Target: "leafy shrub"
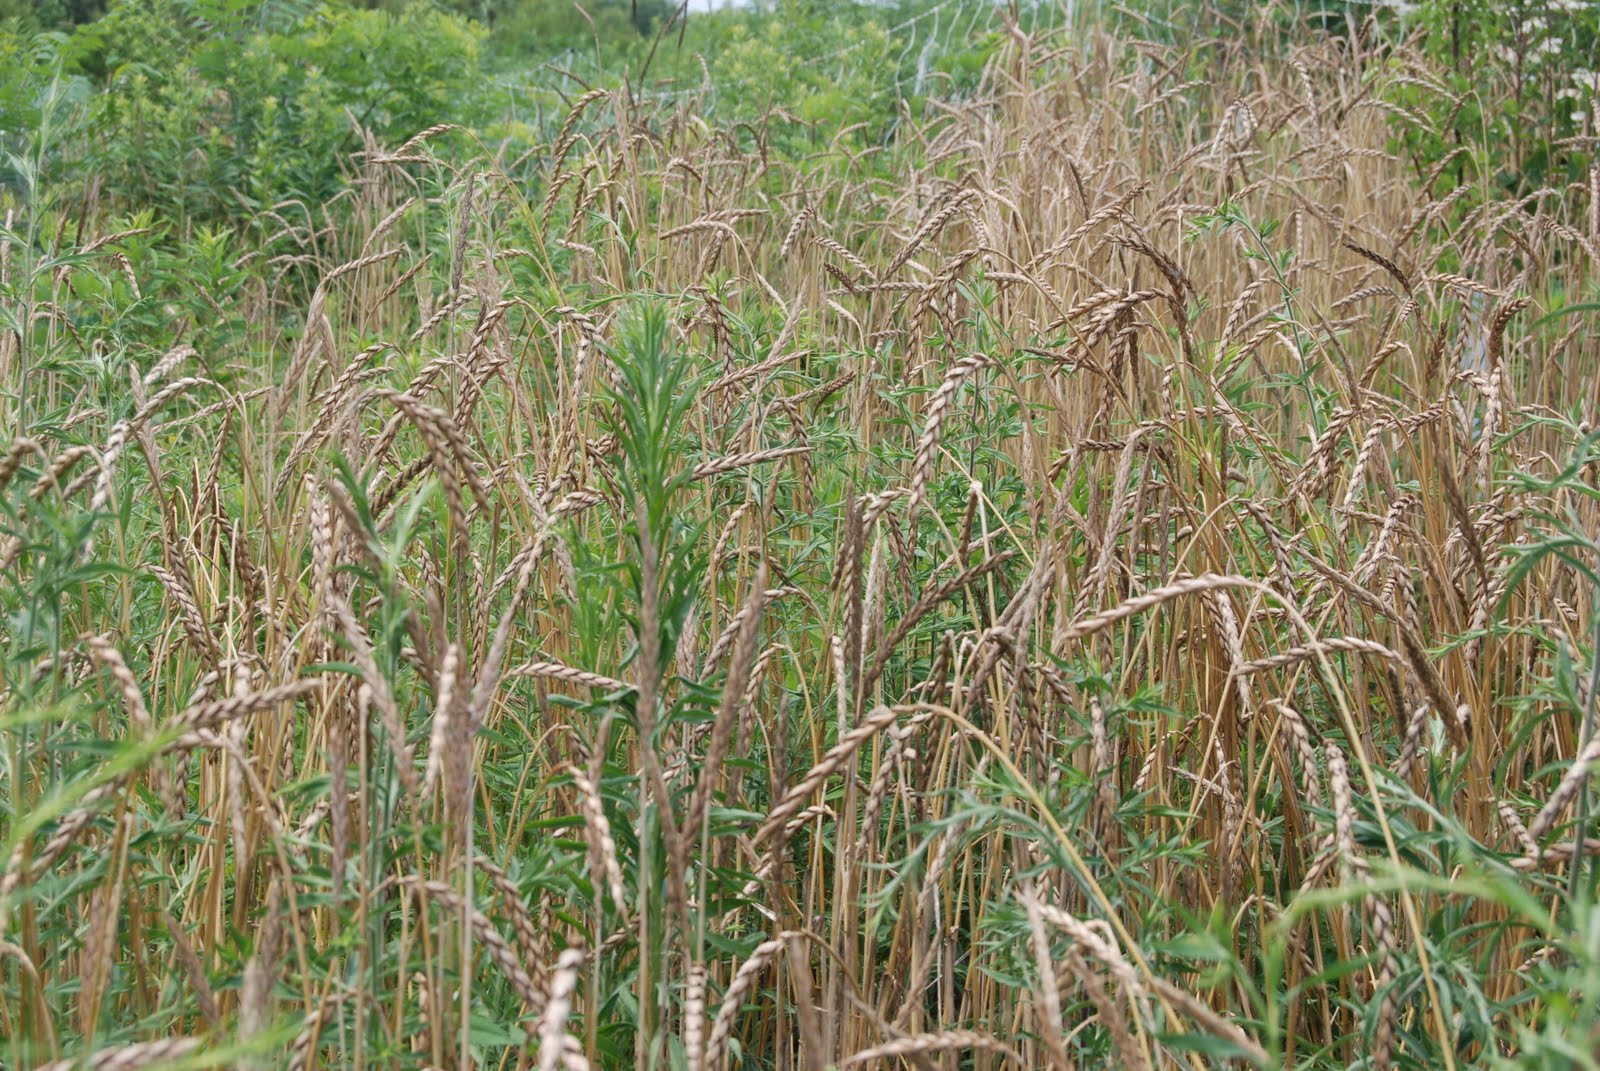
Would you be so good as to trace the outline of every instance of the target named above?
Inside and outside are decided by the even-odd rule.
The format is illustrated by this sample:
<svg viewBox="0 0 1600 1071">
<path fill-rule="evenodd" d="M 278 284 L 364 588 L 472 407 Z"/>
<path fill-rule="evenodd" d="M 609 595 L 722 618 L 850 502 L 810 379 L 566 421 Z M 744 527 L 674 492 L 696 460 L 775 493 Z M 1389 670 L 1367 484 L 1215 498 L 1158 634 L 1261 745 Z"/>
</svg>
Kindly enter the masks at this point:
<svg viewBox="0 0 1600 1071">
<path fill-rule="evenodd" d="M 714 92 L 711 109 L 727 119 L 750 119 L 777 105 L 831 137 L 839 131 L 865 123 L 857 139 L 880 138 L 897 116 L 899 101 L 915 88 L 921 42 L 908 33 L 894 34 L 885 19 L 895 16 L 895 9 L 844 5 L 822 5 L 800 0 L 783 0 L 774 16 L 743 15 L 693 21 L 678 60 L 684 79 L 699 74 L 689 53 L 705 53 Z"/>
<path fill-rule="evenodd" d="M 22 30 L 39 30 L 89 22 L 102 14 L 105 7 L 103 0 L 0 0 L 0 25 L 10 23 Z"/>
<path fill-rule="evenodd" d="M 28 132 L 38 130 L 47 100 L 67 96 L 80 105 L 86 98 L 86 84 L 62 74 L 60 56 L 61 36 L 54 34 L 33 35 L 28 33 L 0 31 L 0 144 L 10 148 L 18 145 Z"/>
<path fill-rule="evenodd" d="M 382 141 L 396 142 L 435 122 L 462 119 L 469 108 L 484 38 L 480 27 L 421 4 L 396 12 L 339 7 L 272 4 L 253 0 L 119 0 L 104 19 L 74 35 L 73 59 L 102 85 L 92 123 L 94 154 L 111 192 L 126 199 L 169 207 L 182 218 L 221 218 L 236 210 L 240 199 L 253 209 L 293 198 L 322 202 L 338 190 L 343 162 L 359 144 L 359 128 L 370 130 Z"/>
<path fill-rule="evenodd" d="M 1478 158 L 1496 188 L 1504 193 L 1525 193 L 1542 186 L 1580 180 L 1588 162 L 1572 151 L 1574 138 L 1595 133 L 1595 95 L 1600 86 L 1600 7 L 1566 0 L 1504 3 L 1481 0 L 1431 1 L 1420 5 L 1409 15 L 1409 26 L 1427 31 L 1420 37 L 1434 57 L 1447 94 L 1415 87 L 1406 102 L 1431 120 L 1432 130 L 1412 123 L 1398 131 L 1407 150 L 1435 159 L 1461 145 L 1479 148 Z"/>
</svg>

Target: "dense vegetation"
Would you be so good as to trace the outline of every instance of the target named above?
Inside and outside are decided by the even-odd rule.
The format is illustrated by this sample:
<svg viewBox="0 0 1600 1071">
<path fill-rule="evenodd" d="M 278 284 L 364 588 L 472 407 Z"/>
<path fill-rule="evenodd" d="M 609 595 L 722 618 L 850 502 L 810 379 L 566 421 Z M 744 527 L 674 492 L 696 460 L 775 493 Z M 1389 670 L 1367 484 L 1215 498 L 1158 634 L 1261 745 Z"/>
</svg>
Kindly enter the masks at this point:
<svg viewBox="0 0 1600 1071">
<path fill-rule="evenodd" d="M 442 3 L 150 0 L 0 4 L 0 1054 L 1 1067 L 800 1068 L 1565 1068 L 1600 1064 L 1600 917 L 1595 898 L 1600 454 L 1600 173 L 1594 154 L 1600 12 L 1577 3 L 995 5 L 944 0 L 873 6 L 797 1 L 684 19 L 665 4 Z"/>
</svg>

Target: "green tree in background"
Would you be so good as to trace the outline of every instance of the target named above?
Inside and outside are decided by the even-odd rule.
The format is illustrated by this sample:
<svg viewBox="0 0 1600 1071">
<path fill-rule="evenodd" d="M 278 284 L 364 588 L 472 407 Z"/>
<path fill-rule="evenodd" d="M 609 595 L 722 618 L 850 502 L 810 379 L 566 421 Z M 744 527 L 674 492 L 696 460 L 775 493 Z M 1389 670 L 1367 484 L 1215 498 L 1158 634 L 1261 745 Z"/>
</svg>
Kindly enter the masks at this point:
<svg viewBox="0 0 1600 1071">
<path fill-rule="evenodd" d="M 395 142 L 431 124 L 460 118 L 479 79 L 483 32 L 476 24 L 427 4 L 412 4 L 394 12 L 296 0 L 114 0 L 104 17 L 75 31 L 63 50 L 63 65 L 104 91 L 94 95 L 90 119 L 92 163 L 111 190 L 174 210 L 179 218 L 223 218 L 243 206 L 262 207 L 293 196 L 319 202 L 337 191 L 345 158 L 359 143 L 358 127 Z"/>
<path fill-rule="evenodd" d="M 28 30 L 50 29 L 90 22 L 104 13 L 106 0 L 0 0 L 0 25 L 12 24 Z"/>
</svg>

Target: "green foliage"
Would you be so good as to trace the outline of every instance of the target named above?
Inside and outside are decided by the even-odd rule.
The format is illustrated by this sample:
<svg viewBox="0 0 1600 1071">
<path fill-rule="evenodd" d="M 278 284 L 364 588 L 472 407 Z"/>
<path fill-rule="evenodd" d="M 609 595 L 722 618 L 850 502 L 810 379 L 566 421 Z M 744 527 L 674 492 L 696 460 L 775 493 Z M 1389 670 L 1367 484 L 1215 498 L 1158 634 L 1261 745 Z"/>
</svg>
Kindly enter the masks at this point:
<svg viewBox="0 0 1600 1071">
<path fill-rule="evenodd" d="M 338 192 L 345 161 L 368 129 L 382 142 L 395 143 L 431 124 L 463 117 L 463 106 L 470 108 L 484 40 L 481 29 L 422 4 L 397 13 L 324 5 L 268 3 L 263 0 L 119 0 L 104 19 L 74 35 L 70 58 L 101 85 L 89 127 L 91 159 L 115 196 L 163 206 L 182 218 L 223 219 L 236 212 L 240 202 L 252 209 L 295 198 L 318 203 Z"/>
<path fill-rule="evenodd" d="M 570 48 L 584 49 L 597 42 L 601 46 L 627 47 L 654 31 L 678 6 L 668 0 L 588 0 L 580 6 L 560 0 L 445 0 L 444 7 L 489 26 L 494 49 L 508 56 L 525 57 Z"/>
<path fill-rule="evenodd" d="M 693 550 L 702 528 L 687 522 L 680 503 L 692 475 L 682 466 L 678 440 L 694 402 L 696 387 L 688 361 L 671 348 L 665 310 L 647 307 L 632 325 L 615 357 L 622 383 L 615 396 L 617 433 L 626 463 L 618 471 L 617 489 L 634 516 L 626 534 L 628 549 L 624 561 L 634 598 L 641 609 L 640 629 L 656 628 L 656 653 L 662 667 L 670 660 L 700 582 L 700 567 Z"/>
<path fill-rule="evenodd" d="M 653 59 L 648 81 L 670 92 L 708 91 L 701 105 L 708 114 L 730 122 L 756 122 L 776 110 L 803 129 L 769 130 L 783 149 L 800 155 L 831 144 L 853 147 L 884 143 L 908 109 L 916 115 L 928 95 L 959 98 L 974 89 L 999 37 L 994 31 L 995 10 L 927 3 L 922 0 L 892 4 L 819 3 L 814 0 L 778 0 L 773 6 L 690 16 L 682 32 L 661 43 Z M 1049 15 L 1039 8 L 1028 16 L 1035 21 Z"/>
<path fill-rule="evenodd" d="M 52 160 L 59 157 L 63 137 L 69 134 L 90 94 L 87 83 L 64 72 L 61 56 L 63 39 L 55 34 L 36 35 L 0 32 L 0 149 L 17 151 L 30 142 L 41 165 L 47 152 Z M 15 187 L 18 160 L 0 161 L 0 190 Z M 48 114 L 50 130 L 46 131 Z"/>
<path fill-rule="evenodd" d="M 101 15 L 105 8 L 105 0 L 0 0 L 0 27 L 9 23 L 14 27 L 26 31 L 54 29 L 90 22 Z"/>
<path fill-rule="evenodd" d="M 1419 161 L 1435 161 L 1462 146 L 1470 151 L 1449 173 L 1459 181 L 1476 179 L 1500 196 L 1525 194 L 1540 187 L 1582 180 L 1589 158 L 1571 140 L 1595 132 L 1596 93 L 1600 85 L 1600 9 L 1594 5 L 1553 0 L 1516 0 L 1506 3 L 1483 0 L 1432 0 L 1418 5 L 1403 28 L 1422 31 L 1419 37 L 1436 61 L 1441 87 L 1412 86 L 1397 100 L 1423 118 L 1421 123 L 1401 120 L 1394 125 L 1399 143 Z"/>
</svg>

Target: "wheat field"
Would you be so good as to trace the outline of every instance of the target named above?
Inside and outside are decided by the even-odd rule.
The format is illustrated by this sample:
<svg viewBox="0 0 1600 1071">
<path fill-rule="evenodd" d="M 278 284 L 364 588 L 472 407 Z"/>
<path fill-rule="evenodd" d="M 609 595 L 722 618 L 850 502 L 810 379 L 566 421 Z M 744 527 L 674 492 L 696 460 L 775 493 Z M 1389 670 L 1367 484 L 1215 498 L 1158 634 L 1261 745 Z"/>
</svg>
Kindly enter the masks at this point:
<svg viewBox="0 0 1600 1071">
<path fill-rule="evenodd" d="M 76 205 L 11 209 L 0 354 L 0 566 L 4 590 L 0 1061 L 13 1068 L 1072 1068 L 1592 1066 L 1600 967 L 1586 771 L 1595 758 L 1596 344 L 1582 296 L 1600 250 L 1600 171 L 1593 182 L 1500 197 L 1464 149 L 1425 161 L 1394 150 L 1393 125 L 1423 123 L 1406 92 L 1449 93 L 1410 50 L 1344 37 L 1208 46 L 1203 80 L 1182 48 L 1111 33 L 1029 33 L 1012 26 L 969 99 L 937 100 L 868 147 L 775 110 L 757 125 L 705 118 L 710 81 L 675 96 L 601 88 L 575 97 L 546 145 L 519 155 L 448 126 L 355 148 L 345 197 L 260 211 L 271 248 L 219 247 L 217 275 L 241 278 L 164 353 L 127 344 L 121 310 L 143 299 L 142 222 Z"/>
</svg>

